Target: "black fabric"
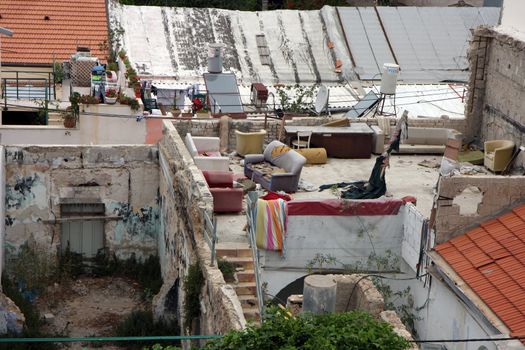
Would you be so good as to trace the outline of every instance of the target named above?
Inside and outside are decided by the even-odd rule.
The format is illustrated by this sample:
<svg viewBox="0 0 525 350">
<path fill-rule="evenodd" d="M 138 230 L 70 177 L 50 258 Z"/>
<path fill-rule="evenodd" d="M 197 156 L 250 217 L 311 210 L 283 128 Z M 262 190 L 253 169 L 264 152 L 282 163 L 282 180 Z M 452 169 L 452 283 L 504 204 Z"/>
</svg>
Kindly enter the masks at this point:
<svg viewBox="0 0 525 350">
<path fill-rule="evenodd" d="M 382 172 L 383 167 L 383 163 L 386 157 L 382 156 L 378 156 L 373 169 L 368 181 L 364 181 L 344 182 L 332 184 L 328 184 L 320 186 L 319 191 L 321 191 L 332 188 L 345 188 L 341 193 L 341 198 L 346 199 L 375 199 L 383 196 L 386 192 L 386 184 L 384 172 Z"/>
</svg>

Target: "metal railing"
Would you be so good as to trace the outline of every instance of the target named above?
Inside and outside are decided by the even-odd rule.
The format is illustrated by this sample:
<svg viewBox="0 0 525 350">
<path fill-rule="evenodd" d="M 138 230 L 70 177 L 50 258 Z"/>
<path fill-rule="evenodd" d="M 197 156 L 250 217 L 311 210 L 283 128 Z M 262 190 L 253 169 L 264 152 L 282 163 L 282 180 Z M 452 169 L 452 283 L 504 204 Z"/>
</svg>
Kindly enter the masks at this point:
<svg viewBox="0 0 525 350">
<path fill-rule="evenodd" d="M 18 71 L 6 71 L 5 74 L 14 74 L 14 77 L 6 78 L 2 78 L 2 98 L 19 99 L 37 99 L 56 100 L 56 86 L 54 80 L 54 73 L 50 72 Z M 47 78 L 34 77 L 36 75 L 47 75 Z"/>
<path fill-rule="evenodd" d="M 256 244 L 256 232 L 255 234 L 256 224 L 255 209 L 257 204 L 258 196 L 257 192 L 253 191 L 248 193 L 247 197 L 247 209 L 246 211 L 248 227 L 247 228 L 247 232 L 251 246 L 254 265 L 254 271 L 256 287 L 258 305 L 259 311 L 261 318 L 263 317 L 264 307 L 264 297 L 261 283 L 260 282 L 260 272 L 259 251 Z"/>
<path fill-rule="evenodd" d="M 210 248 L 211 252 L 211 261 L 210 266 L 215 266 L 216 258 L 216 244 L 218 240 L 216 232 L 217 228 L 217 221 L 214 215 L 212 220 L 206 211 L 204 211 L 204 217 L 205 223 L 204 236 Z"/>
</svg>

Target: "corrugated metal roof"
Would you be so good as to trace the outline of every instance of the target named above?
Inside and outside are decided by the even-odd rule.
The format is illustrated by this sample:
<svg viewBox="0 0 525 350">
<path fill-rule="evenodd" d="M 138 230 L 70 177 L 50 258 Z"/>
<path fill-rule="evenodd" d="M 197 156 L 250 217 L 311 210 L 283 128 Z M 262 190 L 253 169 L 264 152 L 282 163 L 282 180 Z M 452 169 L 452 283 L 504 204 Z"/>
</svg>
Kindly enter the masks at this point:
<svg viewBox="0 0 525 350">
<path fill-rule="evenodd" d="M 340 7 L 339 11 L 349 46 L 356 63 L 356 70 L 362 80 L 377 79 L 384 63 L 395 63 L 387 41 L 387 37 L 391 44 L 393 52 L 401 68 L 400 79 L 409 82 L 437 82 L 445 80 L 466 80 L 468 76 L 468 63 L 466 57 L 471 29 L 481 25 L 497 25 L 499 14 L 499 8 L 453 8 L 441 7 L 437 8 L 425 7 L 377 7 L 379 17 L 373 8 L 346 8 Z M 382 30 L 380 20 L 382 21 L 385 31 Z"/>
<path fill-rule="evenodd" d="M 207 43 L 225 43 L 224 68 L 235 73 L 240 81 L 247 83 L 253 82 L 294 84 L 325 83 L 340 83 L 355 76 L 354 69 L 363 80 L 379 80 L 383 63 L 393 63 L 395 54 L 401 67 L 400 78 L 407 82 L 429 82 L 434 83 L 444 80 L 466 80 L 468 75 L 466 53 L 470 36 L 470 29 L 480 24 L 496 24 L 499 16 L 499 8 L 454 8 L 378 7 L 379 18 L 373 7 L 324 7 L 319 11 L 306 11 L 286 10 L 255 12 L 245 12 L 216 9 L 178 8 L 147 6 L 127 6 L 110 2 L 111 27 L 115 30 L 124 29 L 122 40 L 131 62 L 146 67 L 145 72 L 157 76 L 167 76 L 189 81 L 202 81 L 202 74 L 207 71 Z M 257 42 L 257 35 L 264 35 L 269 55 L 262 57 Z M 357 67 L 352 64 L 346 42 L 349 46 Z M 342 61 L 342 68 L 336 70 L 336 60 Z M 381 27 L 380 18 L 384 25 L 386 37 Z M 392 51 L 388 45 L 387 36 L 392 45 Z M 333 48 L 329 48 L 328 42 L 332 42 Z M 337 10 L 341 18 L 339 22 Z"/>
</svg>

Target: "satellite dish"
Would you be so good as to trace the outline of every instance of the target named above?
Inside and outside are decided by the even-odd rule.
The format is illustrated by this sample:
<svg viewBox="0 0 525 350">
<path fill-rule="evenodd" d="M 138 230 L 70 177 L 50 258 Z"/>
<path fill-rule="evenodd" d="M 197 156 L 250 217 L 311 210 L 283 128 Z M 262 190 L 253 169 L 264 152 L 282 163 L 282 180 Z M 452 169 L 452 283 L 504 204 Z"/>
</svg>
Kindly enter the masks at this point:
<svg viewBox="0 0 525 350">
<path fill-rule="evenodd" d="M 329 91 L 327 87 L 323 85 L 321 85 L 317 94 L 316 100 L 315 103 L 315 112 L 318 114 L 322 113 L 325 108 L 327 108 L 328 104 L 329 95 Z"/>
</svg>

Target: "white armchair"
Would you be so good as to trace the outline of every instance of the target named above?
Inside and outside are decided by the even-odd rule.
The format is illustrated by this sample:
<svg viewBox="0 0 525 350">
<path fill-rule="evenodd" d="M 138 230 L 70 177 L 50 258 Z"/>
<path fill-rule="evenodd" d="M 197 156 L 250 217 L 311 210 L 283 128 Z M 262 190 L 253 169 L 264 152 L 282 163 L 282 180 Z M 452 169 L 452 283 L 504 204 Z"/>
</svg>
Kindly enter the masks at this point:
<svg viewBox="0 0 525 350">
<path fill-rule="evenodd" d="M 207 171 L 213 170 L 222 171 L 229 171 L 229 158 L 221 155 L 219 150 L 220 144 L 220 139 L 217 137 L 194 137 L 188 132 L 185 139 L 185 144 L 196 165 L 200 170 Z"/>
</svg>

